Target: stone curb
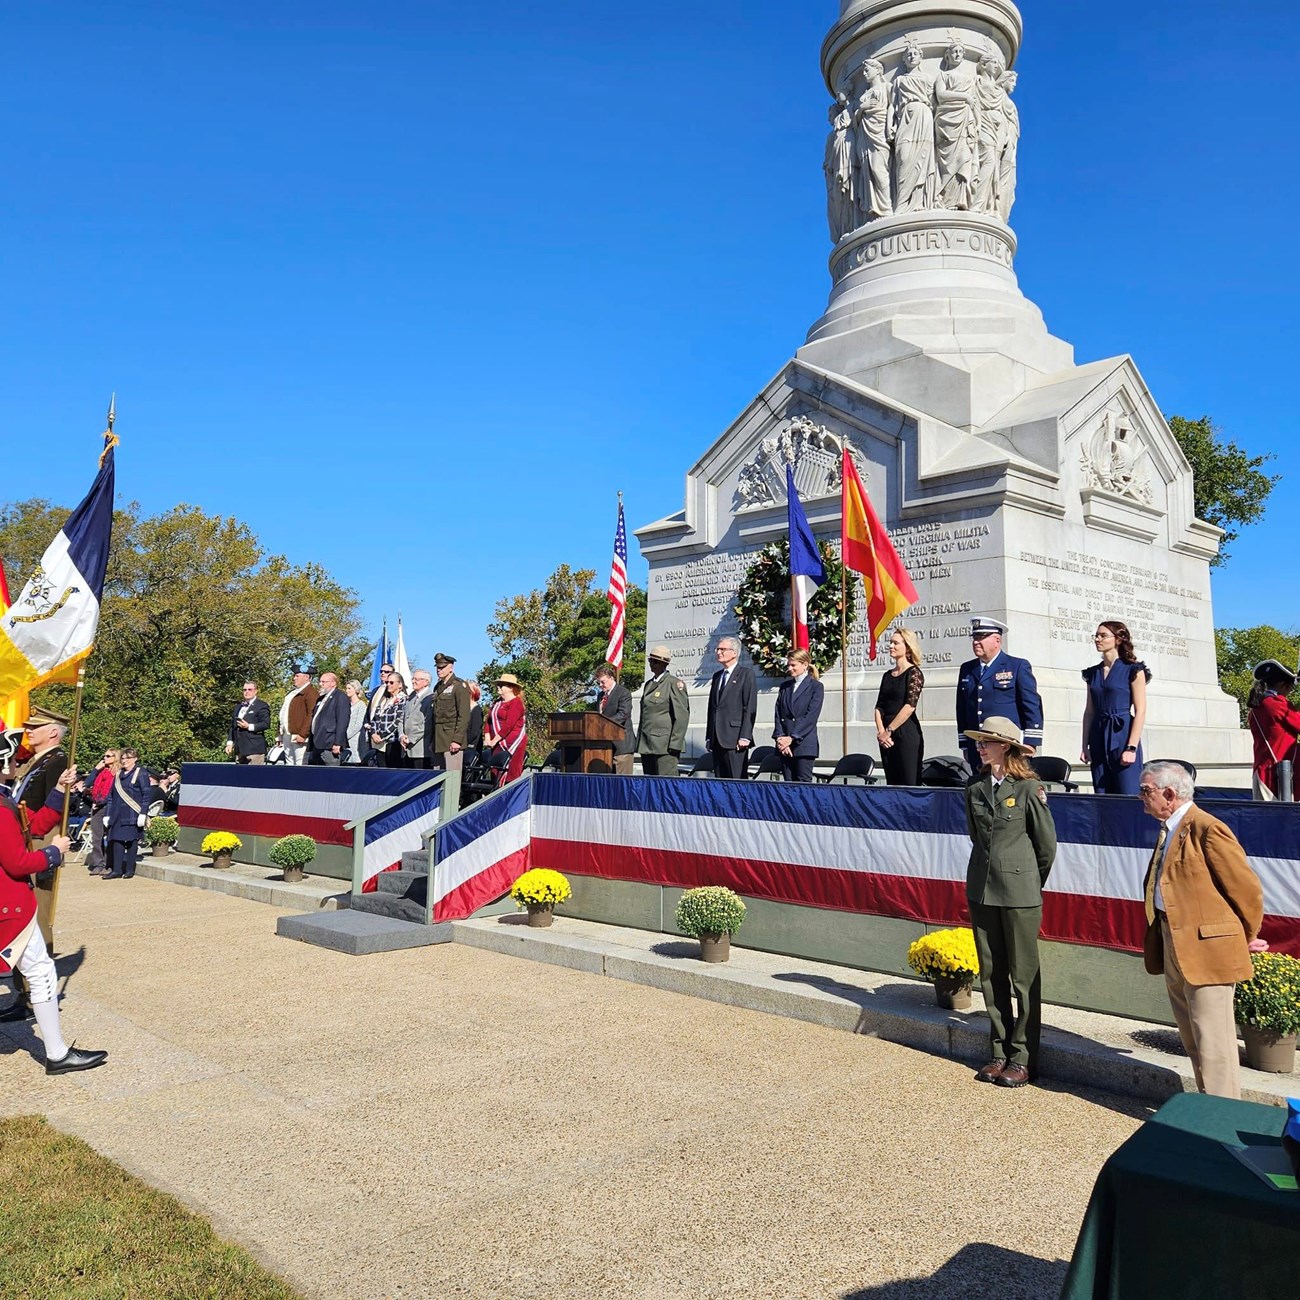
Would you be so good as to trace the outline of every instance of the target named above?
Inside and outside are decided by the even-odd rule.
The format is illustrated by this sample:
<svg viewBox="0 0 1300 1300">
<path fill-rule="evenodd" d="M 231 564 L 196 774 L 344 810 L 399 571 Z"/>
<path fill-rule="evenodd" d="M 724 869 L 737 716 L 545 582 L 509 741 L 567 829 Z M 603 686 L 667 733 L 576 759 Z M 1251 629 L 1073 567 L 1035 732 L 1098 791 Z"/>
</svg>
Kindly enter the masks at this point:
<svg viewBox="0 0 1300 1300">
<path fill-rule="evenodd" d="M 211 867 L 208 859 L 182 854 L 171 854 L 160 859 L 152 856 L 140 857 L 136 874 L 150 879 L 202 889 L 273 906 L 285 911 L 304 912 L 336 908 L 340 897 L 346 897 L 347 889 L 343 882 L 322 877 L 308 878 L 299 883 L 285 883 L 277 869 L 260 867 L 254 864 L 236 863 L 227 869 L 217 870 Z"/>
<path fill-rule="evenodd" d="M 520 917 L 506 916 L 451 923 L 453 941 L 507 955 L 556 965 L 746 1009 L 788 1017 L 882 1039 L 977 1066 L 988 1058 L 987 1025 L 978 993 L 969 1012 L 948 1012 L 936 1006 L 928 985 L 857 969 L 833 966 L 734 946 L 730 963 L 709 966 L 698 960 L 696 943 L 650 932 L 630 931 L 563 918 L 547 929 L 529 928 Z M 1045 1015 L 1060 1023 L 1044 1026 L 1040 1065 L 1043 1082 L 1085 1087 L 1159 1103 L 1180 1092 L 1196 1090 L 1189 1059 L 1131 1039 L 1133 1033 L 1175 1040 L 1173 1030 L 1066 1008 L 1046 1007 Z M 1288 1095 L 1300 1093 L 1300 1079 L 1243 1069 L 1243 1100 L 1281 1106 Z"/>
</svg>

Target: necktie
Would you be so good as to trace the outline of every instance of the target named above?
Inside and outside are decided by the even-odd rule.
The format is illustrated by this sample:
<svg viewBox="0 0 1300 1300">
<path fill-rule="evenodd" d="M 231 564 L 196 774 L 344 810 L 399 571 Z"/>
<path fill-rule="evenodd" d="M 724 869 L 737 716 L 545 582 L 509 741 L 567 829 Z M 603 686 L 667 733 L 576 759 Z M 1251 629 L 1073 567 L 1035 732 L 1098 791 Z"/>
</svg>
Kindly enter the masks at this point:
<svg viewBox="0 0 1300 1300">
<path fill-rule="evenodd" d="M 1145 910 L 1148 924 L 1154 924 L 1156 917 L 1154 901 L 1157 878 L 1168 833 L 1168 825 L 1163 823 L 1150 861 L 1145 891 Z"/>
<path fill-rule="evenodd" d="M 729 670 L 724 670 L 722 676 L 719 686 L 719 695 L 725 690 L 729 677 Z"/>
<path fill-rule="evenodd" d="M 603 708 L 607 697 L 607 693 L 602 691 L 599 696 L 598 703 L 598 712 L 603 712 Z"/>
</svg>

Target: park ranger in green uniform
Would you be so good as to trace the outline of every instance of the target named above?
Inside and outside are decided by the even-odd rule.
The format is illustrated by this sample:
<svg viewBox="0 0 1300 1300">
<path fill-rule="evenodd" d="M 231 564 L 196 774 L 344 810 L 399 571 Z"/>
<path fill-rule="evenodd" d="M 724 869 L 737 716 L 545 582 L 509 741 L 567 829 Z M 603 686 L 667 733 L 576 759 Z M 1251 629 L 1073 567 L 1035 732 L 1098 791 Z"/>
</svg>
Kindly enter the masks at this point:
<svg viewBox="0 0 1300 1300">
<path fill-rule="evenodd" d="M 679 757 L 684 748 L 690 713 L 689 698 L 685 683 L 667 670 L 672 652 L 664 645 L 657 645 L 648 654 L 649 674 L 642 690 L 637 745 L 644 775 L 677 776 L 679 771 Z"/>
</svg>

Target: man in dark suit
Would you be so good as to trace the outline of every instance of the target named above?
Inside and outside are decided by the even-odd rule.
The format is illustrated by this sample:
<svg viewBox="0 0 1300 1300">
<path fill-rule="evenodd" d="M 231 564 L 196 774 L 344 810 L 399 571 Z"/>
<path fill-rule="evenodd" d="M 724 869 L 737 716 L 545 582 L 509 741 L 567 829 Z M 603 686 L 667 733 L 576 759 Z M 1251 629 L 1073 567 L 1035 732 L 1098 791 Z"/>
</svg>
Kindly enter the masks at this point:
<svg viewBox="0 0 1300 1300">
<path fill-rule="evenodd" d="M 594 709 L 624 730 L 624 736 L 615 742 L 613 769 L 616 774 L 631 775 L 633 770 L 633 755 L 635 747 L 635 735 L 629 726 L 633 709 L 631 691 L 617 682 L 617 670 L 610 663 L 604 663 L 596 670 L 595 678 L 599 693 Z"/>
<path fill-rule="evenodd" d="M 1025 753 L 1032 754 L 1041 748 L 1043 740 L 1043 707 L 1030 662 L 1002 653 L 1002 638 L 1007 629 L 1005 624 L 981 615 L 972 620 L 971 638 L 975 657 L 961 665 L 956 692 L 956 718 L 959 744 L 972 770 L 977 772 L 982 764 L 966 732 L 981 729 L 989 717 L 1009 718 L 1022 730 Z"/>
<path fill-rule="evenodd" d="M 708 704 L 706 731 L 707 743 L 714 756 L 715 773 L 720 778 L 745 779 L 756 717 L 757 689 L 752 669 L 738 664 L 741 643 L 734 637 L 723 637 L 715 651 L 720 667 L 712 679 Z"/>
<path fill-rule="evenodd" d="M 308 764 L 335 766 L 341 764 L 343 752 L 347 747 L 347 732 L 350 719 L 351 706 L 346 694 L 338 689 L 337 675 L 328 671 L 320 676 L 321 693 L 312 714 L 308 739 Z"/>
<path fill-rule="evenodd" d="M 249 680 L 242 685 L 243 698 L 233 713 L 230 735 L 226 745 L 227 754 L 234 754 L 237 762 L 241 764 L 264 764 L 267 748 L 265 734 L 270 724 L 269 706 L 257 697 L 258 686 Z"/>
</svg>

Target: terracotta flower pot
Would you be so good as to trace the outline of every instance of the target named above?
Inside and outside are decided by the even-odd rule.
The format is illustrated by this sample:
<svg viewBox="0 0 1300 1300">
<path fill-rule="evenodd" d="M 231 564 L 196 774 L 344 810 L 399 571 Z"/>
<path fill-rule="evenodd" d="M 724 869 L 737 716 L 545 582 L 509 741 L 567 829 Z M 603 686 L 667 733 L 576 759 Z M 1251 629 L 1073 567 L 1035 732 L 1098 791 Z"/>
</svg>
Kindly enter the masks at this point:
<svg viewBox="0 0 1300 1300">
<path fill-rule="evenodd" d="M 164 857 L 172 852 L 172 845 L 165 843 L 159 843 L 152 846 L 152 856 Z"/>
<path fill-rule="evenodd" d="M 701 950 L 701 959 L 707 963 L 723 963 L 729 961 L 730 943 L 730 934 L 702 934 L 699 938 Z"/>
<path fill-rule="evenodd" d="M 937 976 L 934 982 L 936 1001 L 941 1008 L 949 1010 L 968 1010 L 971 1006 L 972 983 L 963 977 Z"/>
<path fill-rule="evenodd" d="M 1240 1028 L 1245 1045 L 1247 1065 L 1251 1068 L 1270 1073 L 1289 1074 L 1294 1071 L 1297 1040 L 1297 1034 L 1283 1035 L 1251 1025 L 1242 1025 Z"/>
<path fill-rule="evenodd" d="M 214 854 L 212 864 L 215 869 L 227 869 L 231 866 L 232 858 L 232 853 L 229 851 Z"/>
<path fill-rule="evenodd" d="M 552 926 L 553 914 L 553 904 L 545 903 L 527 903 L 528 925 L 532 927 L 544 928 Z"/>
</svg>

